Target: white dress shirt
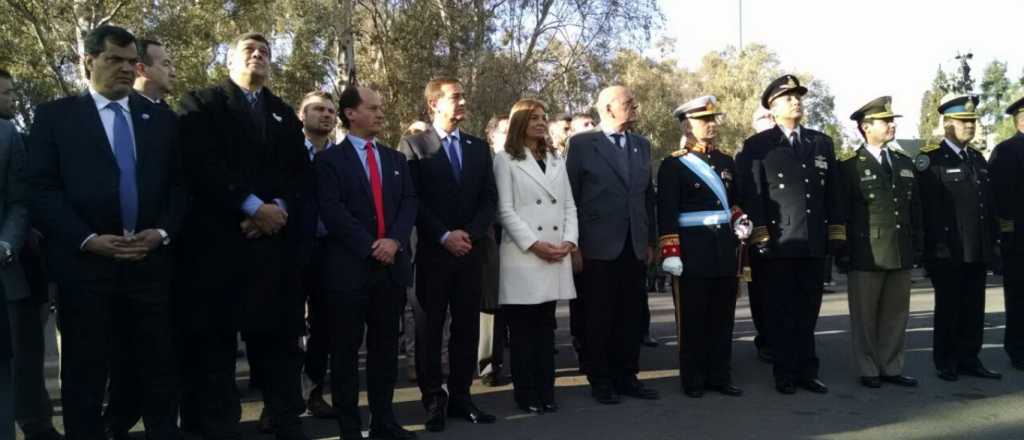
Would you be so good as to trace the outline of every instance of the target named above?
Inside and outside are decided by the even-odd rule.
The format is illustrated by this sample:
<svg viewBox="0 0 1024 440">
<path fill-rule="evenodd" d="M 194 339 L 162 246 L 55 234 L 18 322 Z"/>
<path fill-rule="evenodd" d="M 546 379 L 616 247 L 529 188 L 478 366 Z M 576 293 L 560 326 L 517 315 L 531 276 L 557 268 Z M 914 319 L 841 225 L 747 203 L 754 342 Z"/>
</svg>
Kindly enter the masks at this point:
<svg viewBox="0 0 1024 440">
<path fill-rule="evenodd" d="M 114 125 L 115 113 L 106 106 L 112 101 L 99 93 L 90 86 L 89 92 L 97 107 L 100 117 L 111 151 L 116 153 L 114 150 Z M 127 95 L 125 97 L 113 102 L 116 102 L 121 107 L 127 121 L 132 142 L 133 155 L 137 156 L 133 123 L 129 105 L 129 99 Z"/>
</svg>

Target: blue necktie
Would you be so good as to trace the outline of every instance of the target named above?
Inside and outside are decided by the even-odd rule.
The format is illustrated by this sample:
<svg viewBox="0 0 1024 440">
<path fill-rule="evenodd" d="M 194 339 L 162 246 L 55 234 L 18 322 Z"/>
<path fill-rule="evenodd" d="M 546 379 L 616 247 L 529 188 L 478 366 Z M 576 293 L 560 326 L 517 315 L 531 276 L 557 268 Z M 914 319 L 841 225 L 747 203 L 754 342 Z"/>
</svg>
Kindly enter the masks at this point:
<svg viewBox="0 0 1024 440">
<path fill-rule="evenodd" d="M 124 230 L 128 233 L 135 233 L 138 211 L 138 197 L 136 181 L 136 163 L 131 132 L 128 122 L 120 105 L 115 102 L 111 102 L 105 107 L 114 112 L 113 136 L 114 152 L 117 164 L 120 171 L 119 186 L 119 198 L 121 210 L 121 218 Z"/>
<path fill-rule="evenodd" d="M 461 173 L 462 169 L 461 160 L 458 154 L 457 147 L 457 139 L 453 136 L 446 137 L 447 143 L 447 151 L 451 164 L 453 173 L 456 181 L 461 181 Z"/>
</svg>

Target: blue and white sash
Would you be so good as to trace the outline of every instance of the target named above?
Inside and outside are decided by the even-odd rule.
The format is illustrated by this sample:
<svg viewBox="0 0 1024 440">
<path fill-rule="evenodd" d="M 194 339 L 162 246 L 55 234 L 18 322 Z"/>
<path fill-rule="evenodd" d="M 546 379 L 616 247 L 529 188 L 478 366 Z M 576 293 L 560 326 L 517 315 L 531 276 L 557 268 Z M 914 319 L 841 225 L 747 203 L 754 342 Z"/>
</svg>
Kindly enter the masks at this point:
<svg viewBox="0 0 1024 440">
<path fill-rule="evenodd" d="M 731 215 L 724 185 L 720 178 L 709 165 L 693 154 L 686 154 L 678 158 L 681 163 L 693 172 L 709 187 L 719 200 L 723 210 L 686 212 L 680 214 L 678 218 L 679 227 L 705 226 L 729 223 Z"/>
</svg>

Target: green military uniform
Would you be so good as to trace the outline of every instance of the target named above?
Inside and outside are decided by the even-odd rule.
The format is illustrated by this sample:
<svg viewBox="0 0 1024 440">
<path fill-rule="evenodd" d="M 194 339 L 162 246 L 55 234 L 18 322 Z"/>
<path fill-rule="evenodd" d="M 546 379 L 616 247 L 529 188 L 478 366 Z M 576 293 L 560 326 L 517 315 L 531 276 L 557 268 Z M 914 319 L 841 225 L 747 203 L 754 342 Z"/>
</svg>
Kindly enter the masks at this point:
<svg viewBox="0 0 1024 440">
<path fill-rule="evenodd" d="M 846 226 L 849 257 L 840 263 L 848 266 L 849 293 L 848 297 L 851 316 L 851 336 L 854 360 L 867 386 L 877 386 L 878 381 L 868 379 L 881 377 L 892 378 L 900 375 L 903 368 L 903 354 L 905 330 L 908 318 L 911 281 L 910 270 L 920 246 L 920 226 L 921 213 L 913 161 L 901 150 L 892 149 L 890 145 L 871 146 L 865 143 L 853 156 L 841 162 L 839 169 L 843 196 L 841 203 Z M 891 120 L 899 115 L 892 114 L 890 97 L 883 97 L 872 101 L 850 116 L 854 121 Z"/>
</svg>

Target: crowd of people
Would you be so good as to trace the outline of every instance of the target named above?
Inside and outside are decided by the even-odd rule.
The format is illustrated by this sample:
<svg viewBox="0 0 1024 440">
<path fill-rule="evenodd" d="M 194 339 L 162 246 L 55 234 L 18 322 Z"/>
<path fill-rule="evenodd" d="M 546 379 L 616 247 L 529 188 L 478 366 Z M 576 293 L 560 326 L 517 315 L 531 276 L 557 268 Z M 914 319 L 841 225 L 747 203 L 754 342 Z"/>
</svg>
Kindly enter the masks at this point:
<svg viewBox="0 0 1024 440">
<path fill-rule="evenodd" d="M 1021 280 L 1024 242 L 1014 239 L 1024 158 L 1024 99 L 1007 108 L 1021 132 L 998 146 L 988 160 L 974 148 L 977 97 L 949 96 L 936 110 L 942 115 L 945 139 L 913 156 L 893 145 L 897 117 L 887 96 L 873 100 L 851 115 L 865 141 L 852 157 L 838 161 L 831 137 L 802 125 L 804 86 L 791 74 L 768 83 L 753 121 L 754 133 L 733 158 L 718 147 L 721 110 L 715 96 L 697 97 L 674 110 L 683 136 L 679 148 L 656 167 L 650 142 L 634 129 L 639 107 L 629 87 L 608 86 L 596 97 L 595 112 L 559 117 L 541 100 L 522 99 L 487 124 L 486 139 L 461 131 L 468 111 L 462 84 L 456 78 L 436 78 L 426 84 L 423 98 L 430 120 L 412 123 L 396 149 L 380 142 L 386 109 L 377 91 L 353 84 L 336 96 L 313 90 L 294 108 L 270 92 L 271 43 L 262 35 L 248 32 L 229 43 L 227 80 L 180 96 L 176 113 L 166 103 L 175 78 L 173 63 L 163 44 L 106 24 L 91 31 L 84 40 L 88 92 L 39 105 L 25 143 L 9 121 L 0 121 L 0 282 L 4 292 L 0 354 L 13 361 L 0 363 L 3 435 L 13 435 L 15 419 L 27 439 L 124 439 L 140 419 L 149 439 L 176 439 L 185 432 L 211 439 L 240 439 L 241 401 L 235 378 L 240 336 L 264 404 L 259 428 L 284 440 L 307 439 L 301 415 L 335 419 L 342 439 L 380 438 L 415 439 L 397 419 L 392 404 L 402 350 L 421 394 L 427 432 L 442 432 L 453 418 L 476 424 L 496 423 L 496 416 L 475 405 L 470 388 L 476 376 L 490 386 L 506 384 L 504 351 L 508 348 L 514 404 L 529 414 L 559 412 L 555 388 L 556 304 L 569 301 L 573 349 L 596 402 L 611 405 L 630 399 L 659 399 L 659 392 L 639 381 L 641 344 L 658 345 L 649 334 L 648 267 L 671 275 L 678 342 L 680 390 L 693 399 L 711 391 L 734 397 L 744 394 L 730 374 L 738 283 L 747 280 L 759 358 L 771 364 L 778 393 L 829 392 L 819 377 L 814 332 L 821 304 L 826 256 L 848 273 L 852 349 L 861 385 L 917 387 L 918 380 L 903 373 L 912 267 L 924 263 L 935 287 L 934 364 L 939 378 L 954 382 L 962 375 L 1000 379 L 980 362 L 987 269 L 1004 264 L 1007 325 L 1004 345 L 1015 369 L 1024 369 Z M 57 324 L 61 333 L 61 394 L 65 435 L 57 432 L 43 377 L 43 328 L 51 283 L 56 285 Z M 0 116 L 11 119 L 11 75 L 0 70 Z M 370 421 L 364 426 L 359 405 L 360 388 L 366 389 Z M 360 383 L 360 350 L 365 344 L 365 388 Z M 304 398 L 303 375 L 313 386 Z"/>
</svg>

